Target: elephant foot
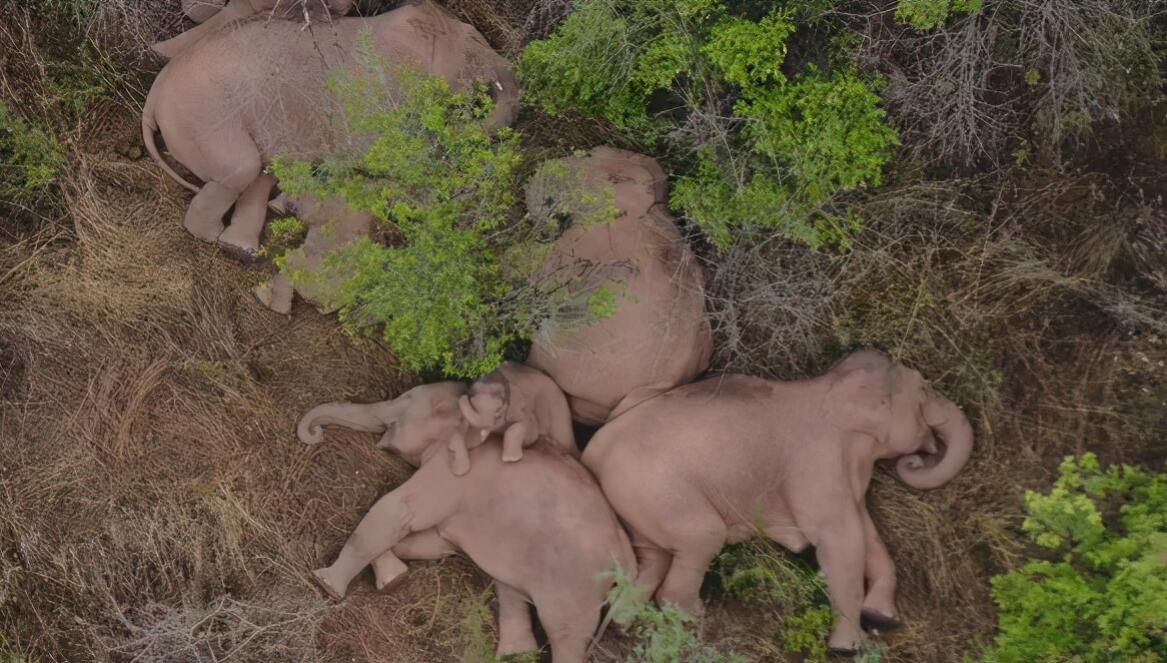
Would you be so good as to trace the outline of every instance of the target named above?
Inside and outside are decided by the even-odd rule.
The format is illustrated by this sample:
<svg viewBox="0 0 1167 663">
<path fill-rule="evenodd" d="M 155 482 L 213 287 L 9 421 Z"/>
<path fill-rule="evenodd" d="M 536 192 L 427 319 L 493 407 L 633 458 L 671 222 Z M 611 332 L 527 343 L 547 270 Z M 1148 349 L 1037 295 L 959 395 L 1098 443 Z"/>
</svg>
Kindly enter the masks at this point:
<svg viewBox="0 0 1167 663">
<path fill-rule="evenodd" d="M 453 456 L 451 460 L 451 470 L 455 476 L 463 476 L 469 472 L 471 468 L 471 464 L 467 455 L 463 454 L 459 454 L 455 452 L 451 452 Z"/>
<path fill-rule="evenodd" d="M 376 558 L 372 564 L 375 577 L 375 586 L 378 592 L 389 591 L 398 585 L 405 578 L 408 571 L 408 565 L 394 555 L 389 554 Z"/>
<path fill-rule="evenodd" d="M 259 301 L 266 307 L 274 312 L 283 315 L 290 315 L 292 306 L 292 297 L 283 297 L 276 289 L 270 281 L 253 288 L 252 292 Z"/>
<path fill-rule="evenodd" d="M 868 631 L 873 631 L 886 632 L 900 628 L 903 624 L 900 620 L 876 610 L 872 609 L 864 609 L 861 613 L 861 628 Z"/>
<path fill-rule="evenodd" d="M 280 216 L 294 216 L 297 212 L 297 206 L 285 194 L 281 193 L 268 202 L 268 207 L 276 214 Z"/>
<path fill-rule="evenodd" d="M 324 568 L 313 571 L 309 577 L 328 597 L 336 601 L 343 601 L 346 588 L 338 589 L 334 581 L 331 577 L 329 568 Z"/>
<path fill-rule="evenodd" d="M 520 461 L 523 457 L 523 453 L 521 449 L 514 451 L 509 451 L 504 449 L 502 456 L 502 460 L 509 463 L 514 462 Z"/>
<path fill-rule="evenodd" d="M 860 630 L 856 633 L 852 633 L 850 628 L 841 629 L 837 626 L 832 632 L 828 640 L 828 648 L 831 653 L 846 656 L 851 656 L 857 653 L 867 641 L 866 635 Z"/>
</svg>

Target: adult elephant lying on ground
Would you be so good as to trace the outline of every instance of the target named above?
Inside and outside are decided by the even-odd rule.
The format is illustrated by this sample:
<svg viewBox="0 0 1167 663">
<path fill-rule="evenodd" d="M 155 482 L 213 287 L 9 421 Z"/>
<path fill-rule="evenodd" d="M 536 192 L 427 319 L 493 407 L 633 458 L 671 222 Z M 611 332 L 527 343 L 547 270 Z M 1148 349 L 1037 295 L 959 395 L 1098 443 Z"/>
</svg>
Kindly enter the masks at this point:
<svg viewBox="0 0 1167 663">
<path fill-rule="evenodd" d="M 406 482 L 376 502 L 351 536 L 332 565 L 314 572 L 314 578 L 333 598 L 343 598 L 352 579 L 372 563 L 378 588 L 388 587 L 408 569 L 401 559 L 431 559 L 460 551 L 494 579 L 499 601 L 499 656 L 536 648 L 527 602 L 533 603 L 549 640 L 555 663 L 582 663 L 600 619 L 600 611 L 613 580 L 608 573 L 618 564 L 631 573 L 636 563 L 629 541 L 594 479 L 577 460 L 541 443 L 527 449 L 520 463 L 504 463 L 500 437 L 494 436 L 470 451 L 471 469 L 465 476 L 454 476 L 443 435 L 461 421 L 457 400 L 467 389 L 459 383 L 441 383 L 415 388 L 397 400 L 371 406 L 324 406 L 307 413 L 299 428 L 302 439 L 317 441 L 322 424 L 351 424 L 362 430 L 387 431 L 379 446 L 396 451 L 420 469 Z"/>
<path fill-rule="evenodd" d="M 597 425 L 653 396 L 690 381 L 707 368 L 712 350 L 711 330 L 704 308 L 704 281 L 701 269 L 666 209 L 666 179 L 658 164 L 650 157 L 603 146 L 584 157 L 571 157 L 552 165 L 566 173 L 567 186 L 561 189 L 549 184 L 546 177 L 535 177 L 527 189 L 528 208 L 534 214 L 573 224 L 555 245 L 541 277 L 553 287 L 600 280 L 616 294 L 613 314 L 593 321 L 553 318 L 535 333 L 527 363 L 549 374 L 568 396 L 576 420 Z M 608 188 L 615 217 L 608 222 L 580 219 L 584 202 L 600 196 Z M 587 191 L 580 196 L 579 185 Z"/>
<path fill-rule="evenodd" d="M 864 641 L 860 618 L 883 629 L 897 625 L 894 601 L 895 569 L 866 509 L 865 496 L 876 460 L 898 458 L 895 471 L 906 484 L 919 489 L 937 488 L 957 474 L 969 458 L 973 441 L 971 426 L 958 407 L 932 390 L 918 373 L 895 363 L 880 353 L 865 351 L 852 354 L 820 377 L 794 382 L 776 382 L 739 375 L 719 376 L 679 388 L 640 405 L 600 429 L 582 455 L 585 465 L 596 474 L 609 501 L 628 527 L 639 562 L 638 587 L 695 616 L 703 612 L 698 592 L 707 567 L 725 543 L 763 535 L 797 552 L 813 544 L 838 618 L 828 642 L 833 649 L 853 650 Z"/>
<path fill-rule="evenodd" d="M 186 213 L 184 226 L 197 237 L 250 255 L 257 251 L 268 199 L 276 181 L 262 170 L 276 155 L 311 160 L 362 139 L 349 134 L 344 112 L 326 83 L 330 73 L 345 72 L 355 75 L 383 63 L 362 61 L 358 53 L 366 39 L 374 57 L 390 67 L 410 66 L 444 78 L 456 89 L 464 89 L 476 80 L 484 81 L 496 99 L 495 109 L 484 122 L 490 129 L 511 123 L 518 105 L 518 87 L 506 60 L 493 51 L 477 31 L 429 1 L 396 9 L 371 19 L 345 18 L 333 20 L 329 30 L 306 31 L 293 22 L 252 20 L 204 38 L 175 58 L 159 73 L 146 100 L 143 115 L 143 136 L 148 151 L 171 176 L 196 193 Z M 200 188 L 182 179 L 161 158 L 153 137 L 160 129 L 171 155 L 206 183 Z M 234 205 L 231 226 L 224 232 L 223 215 Z"/>
</svg>

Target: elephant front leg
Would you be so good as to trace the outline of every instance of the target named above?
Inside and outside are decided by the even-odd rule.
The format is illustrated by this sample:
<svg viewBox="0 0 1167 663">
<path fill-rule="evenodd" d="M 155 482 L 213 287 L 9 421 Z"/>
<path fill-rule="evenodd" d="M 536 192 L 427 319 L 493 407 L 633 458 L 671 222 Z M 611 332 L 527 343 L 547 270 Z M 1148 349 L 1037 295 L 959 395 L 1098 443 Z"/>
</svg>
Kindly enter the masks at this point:
<svg viewBox="0 0 1167 663">
<path fill-rule="evenodd" d="M 382 554 L 372 562 L 377 591 L 385 591 L 391 589 L 403 578 L 407 568 L 404 560 L 438 560 L 458 553 L 458 549 L 440 536 L 435 528 L 426 530 L 408 535 L 388 552 Z"/>
<path fill-rule="evenodd" d="M 466 444 L 465 435 L 463 431 L 457 431 L 451 435 L 448 447 L 451 457 L 451 470 L 455 476 L 463 476 L 469 472 L 471 465 Z"/>
<path fill-rule="evenodd" d="M 865 555 L 864 572 L 868 587 L 862 605 L 861 619 L 863 627 L 883 631 L 895 629 L 903 625 L 896 617 L 894 598 L 896 583 L 896 574 L 894 564 L 885 546 L 882 541 L 864 504 L 861 508 L 865 537 L 864 544 Z"/>
<path fill-rule="evenodd" d="M 849 510 L 838 519 L 814 528 L 815 534 L 811 542 L 815 545 L 817 558 L 825 577 L 830 604 L 837 616 L 827 644 L 833 650 L 843 652 L 855 651 L 867 640 L 860 624 L 860 615 L 864 597 L 864 529 L 858 510 Z"/>
<path fill-rule="evenodd" d="M 528 438 L 532 436 L 534 429 L 528 422 L 518 422 L 508 427 L 504 434 L 503 444 L 502 459 L 505 462 L 516 462 L 522 459 L 524 444 L 528 443 Z"/>
</svg>

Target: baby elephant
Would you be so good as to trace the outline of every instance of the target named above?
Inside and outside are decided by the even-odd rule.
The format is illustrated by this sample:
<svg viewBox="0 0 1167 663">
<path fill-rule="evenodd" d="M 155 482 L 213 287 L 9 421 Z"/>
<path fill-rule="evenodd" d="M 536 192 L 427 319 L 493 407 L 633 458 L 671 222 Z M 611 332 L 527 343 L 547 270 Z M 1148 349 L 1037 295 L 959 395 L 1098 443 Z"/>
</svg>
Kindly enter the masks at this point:
<svg viewBox="0 0 1167 663">
<path fill-rule="evenodd" d="M 378 589 L 390 588 L 408 569 L 403 559 L 431 559 L 462 552 L 494 580 L 499 606 L 498 656 L 536 649 L 528 604 L 533 604 L 549 640 L 554 663 L 584 663 L 588 646 L 598 627 L 601 609 L 614 580 L 611 572 L 617 565 L 632 574 L 636 562 L 628 538 L 592 476 L 577 460 L 541 444 L 531 447 L 521 463 L 503 463 L 500 437 L 494 435 L 469 452 L 473 468 L 463 477 L 456 477 L 444 458 L 450 424 L 460 422 L 457 401 L 466 388 L 458 382 L 417 387 L 396 400 L 365 407 L 328 405 L 308 413 L 300 423 L 301 438 L 317 442 L 321 425 L 338 424 L 376 431 L 390 429 L 380 444 L 420 467 L 409 480 L 378 500 L 364 517 L 330 566 L 313 571 L 312 577 L 332 598 L 343 599 L 352 580 L 371 563 Z"/>
<path fill-rule="evenodd" d="M 835 650 L 854 650 L 866 639 L 860 623 L 886 628 L 897 626 L 894 602 L 895 568 L 866 508 L 865 496 L 876 460 L 895 458 L 898 477 L 916 489 L 936 488 L 954 477 L 968 461 L 974 441 L 969 421 L 955 404 L 933 391 L 917 372 L 904 367 L 873 351 L 852 353 L 821 377 L 793 382 L 778 382 L 730 374 L 683 386 L 641 404 L 602 427 L 583 453 L 583 462 L 597 476 L 610 503 L 628 527 L 639 561 L 638 587 L 697 617 L 703 612 L 698 592 L 708 565 L 725 544 L 763 535 L 797 552 L 812 544 L 825 577 L 831 605 L 838 616 L 828 643 Z"/>
<path fill-rule="evenodd" d="M 460 410 L 469 424 L 481 430 L 481 440 L 490 434 L 503 434 L 502 461 L 513 462 L 523 459 L 523 448 L 543 438 L 554 448 L 571 455 L 578 456 L 571 420 L 571 415 L 566 398 L 554 381 L 541 371 L 513 362 L 504 362 L 498 369 L 475 382 L 467 393 L 459 399 Z M 455 436 L 450 443 L 450 449 L 453 454 L 453 472 L 459 476 L 466 474 L 470 469 L 465 436 Z"/>
</svg>

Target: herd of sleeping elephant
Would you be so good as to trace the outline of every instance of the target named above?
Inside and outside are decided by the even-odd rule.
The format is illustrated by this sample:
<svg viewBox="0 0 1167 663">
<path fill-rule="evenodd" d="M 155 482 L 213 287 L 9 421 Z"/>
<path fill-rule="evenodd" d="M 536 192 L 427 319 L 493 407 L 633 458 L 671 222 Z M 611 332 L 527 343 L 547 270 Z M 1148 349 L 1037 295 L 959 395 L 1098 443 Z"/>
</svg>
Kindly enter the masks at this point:
<svg viewBox="0 0 1167 663">
<path fill-rule="evenodd" d="M 873 351 L 854 352 L 819 377 L 786 383 L 726 373 L 698 379 L 709 366 L 713 339 L 705 312 L 702 272 L 667 211 L 666 178 L 653 158 L 603 146 L 561 162 L 581 177 L 611 187 L 615 220 L 566 229 L 547 259 L 550 270 L 619 264 L 622 296 L 613 314 L 589 323 L 538 329 L 526 363 L 509 362 L 470 385 L 454 381 L 418 386 L 389 401 L 374 404 L 328 403 L 310 410 L 298 424 L 298 436 L 308 445 L 322 442 L 324 426 L 338 425 L 381 434 L 379 445 L 418 467 L 410 479 L 374 503 L 331 565 L 310 574 L 327 595 L 341 600 L 354 577 L 371 565 L 378 589 L 390 587 L 408 571 L 405 561 L 464 554 L 494 580 L 499 606 L 499 655 L 537 649 L 528 605 L 533 603 L 556 663 L 584 662 L 618 564 L 646 597 L 699 618 L 703 611 L 698 589 L 711 562 L 726 543 L 764 536 L 796 552 L 813 545 L 837 617 L 827 643 L 835 650 L 855 650 L 866 640 L 865 630 L 896 627 L 895 568 L 866 508 L 865 495 L 876 460 L 896 459 L 895 471 L 906 484 L 923 489 L 938 487 L 960 472 L 972 450 L 972 430 L 964 414 L 916 373 Z M 182 0 L 188 16 L 201 24 L 154 48 L 170 60 L 157 77 L 144 107 L 143 132 L 149 152 L 167 172 L 194 192 L 184 223 L 193 235 L 245 255 L 257 251 L 269 202 L 280 202 L 310 225 L 305 245 L 289 256 L 309 270 L 345 243 L 369 233 L 374 220 L 336 200 L 270 198 L 277 182 L 263 170 L 277 154 L 319 159 L 350 139 L 329 106 L 325 80 L 331 71 L 354 66 L 350 51 L 365 38 L 379 57 L 443 77 L 457 90 L 479 80 L 488 83 L 496 105 L 485 126 L 507 126 L 516 116 L 520 92 L 508 64 L 475 29 L 428 1 L 407 5 L 372 18 L 343 18 L 352 0 Z M 290 312 L 294 285 L 279 275 L 255 292 L 263 303 L 280 312 Z M 159 154 L 154 135 L 161 132 L 170 156 L 204 183 L 198 187 L 179 176 Z M 600 427 L 580 454 L 572 421 Z M 529 209 L 548 203 L 528 189 Z"/>
</svg>

